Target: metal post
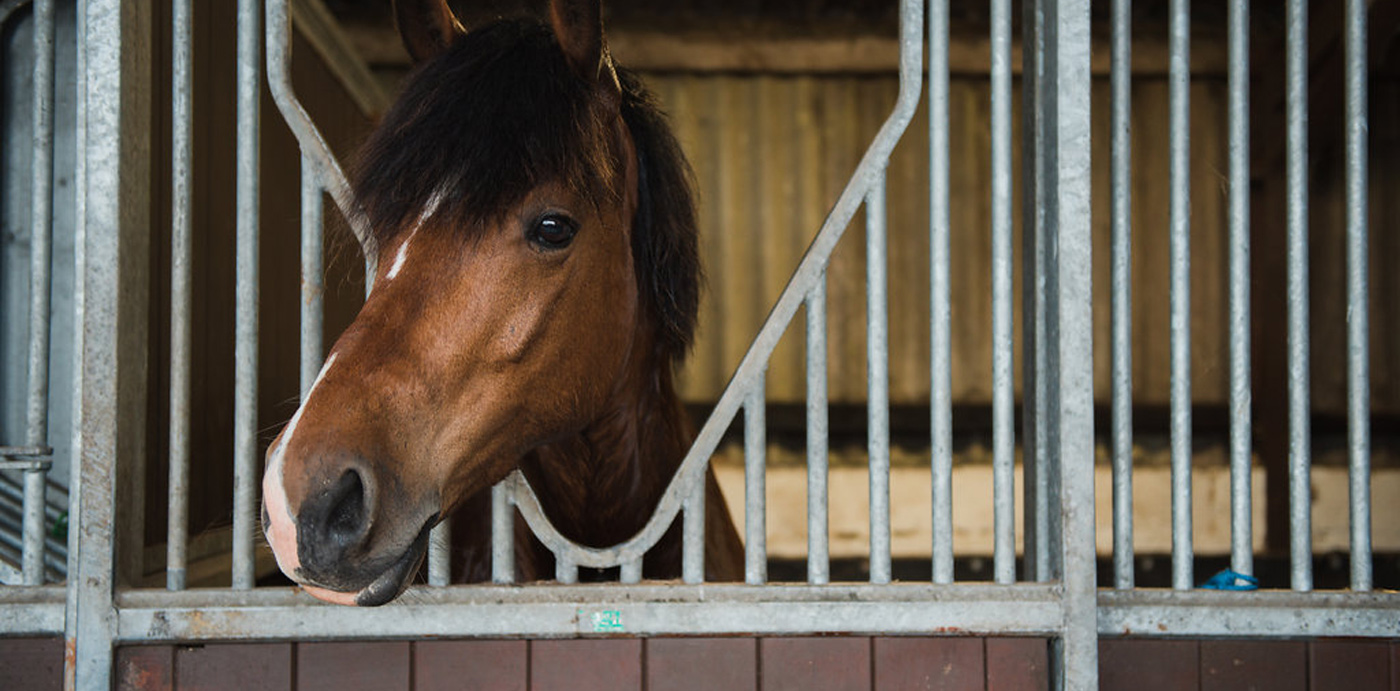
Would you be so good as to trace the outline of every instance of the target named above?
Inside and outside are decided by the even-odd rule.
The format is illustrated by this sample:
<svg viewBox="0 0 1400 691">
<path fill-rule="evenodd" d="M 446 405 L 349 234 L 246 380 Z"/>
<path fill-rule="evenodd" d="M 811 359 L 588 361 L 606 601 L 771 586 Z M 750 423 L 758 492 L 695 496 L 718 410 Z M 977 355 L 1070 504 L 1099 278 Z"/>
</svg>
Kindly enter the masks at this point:
<svg viewBox="0 0 1400 691">
<path fill-rule="evenodd" d="M 491 492 L 491 534 L 492 556 L 492 581 L 496 583 L 509 583 L 515 581 L 514 566 L 514 533 L 513 506 L 511 500 L 514 491 L 513 480 L 507 479 L 493 486 Z"/>
<path fill-rule="evenodd" d="M 948 0 L 934 0 L 930 3 L 928 24 L 929 74 L 930 254 L 930 283 L 931 335 L 930 341 L 932 524 L 932 579 L 934 583 L 951 583 L 953 579 L 951 384 L 951 337 L 950 220 L 949 135 Z"/>
<path fill-rule="evenodd" d="M 257 395 L 258 381 L 259 263 L 259 148 L 261 13 L 257 0 L 239 0 L 237 32 L 236 251 L 235 321 L 234 493 L 232 561 L 232 584 L 235 589 L 248 589 L 254 586 L 254 527 L 257 515 L 258 445 Z"/>
<path fill-rule="evenodd" d="M 826 584 L 829 580 L 827 495 L 828 447 L 827 353 L 826 348 L 826 275 L 824 270 L 806 298 L 806 444 L 807 450 L 808 582 L 812 584 Z"/>
<path fill-rule="evenodd" d="M 1193 587 L 1192 562 L 1193 558 L 1191 502 L 1192 429 L 1190 283 L 1190 107 L 1189 103 L 1190 73 L 1189 53 L 1190 39 L 1189 0 L 1172 0 L 1170 4 L 1169 52 L 1170 228 L 1170 265 L 1171 409 L 1172 587 L 1184 591 Z"/>
<path fill-rule="evenodd" d="M 889 437 L 888 304 L 885 187 L 885 174 L 875 175 L 866 198 L 867 296 L 867 367 L 868 457 L 869 463 L 870 579 L 871 583 L 888 583 L 891 571 L 889 513 Z"/>
<path fill-rule="evenodd" d="M 703 582 L 705 561 L 704 556 L 706 497 L 707 479 L 705 473 L 701 472 L 692 478 L 692 484 L 684 505 L 682 552 L 682 577 L 684 582 L 693 584 Z"/>
<path fill-rule="evenodd" d="M 766 520 L 766 464 L 765 377 L 760 375 L 753 385 L 745 402 L 745 522 L 746 582 L 753 585 L 763 584 L 767 579 Z"/>
<path fill-rule="evenodd" d="M 444 521 L 433 528 L 430 533 L 428 560 L 428 584 L 432 586 L 445 586 L 450 583 L 451 529 L 451 521 Z"/>
<path fill-rule="evenodd" d="M 169 468 L 166 586 L 171 590 L 183 590 L 186 586 L 187 550 L 188 545 L 189 441 L 191 399 L 192 279 L 191 197 L 192 115 L 192 0 L 174 0 L 172 7 L 172 139 L 171 316 Z"/>
<path fill-rule="evenodd" d="M 993 0 L 991 7 L 991 157 L 992 329 L 994 521 L 994 578 L 997 583 L 1012 583 L 1015 579 L 1014 470 L 1015 454 L 1012 303 L 1012 212 L 1011 191 L 1012 171 L 1011 148 L 1011 21 L 1009 0 Z"/>
<path fill-rule="evenodd" d="M 1131 245 L 1132 241 L 1131 206 L 1131 0 L 1114 0 L 1112 9 L 1110 165 L 1111 173 L 1110 215 L 1111 223 L 1111 265 L 1110 269 L 1112 417 L 1111 442 L 1113 489 L 1113 568 L 1115 589 L 1129 589 L 1134 586 L 1133 504 L 1132 489 L 1133 458 L 1132 401 L 1132 314 Z"/>
<path fill-rule="evenodd" d="M 1287 83 L 1286 92 L 1287 154 L 1286 172 L 1287 204 L 1287 234 L 1288 372 L 1290 453 L 1289 457 L 1291 578 L 1294 591 L 1312 590 L 1311 551 L 1310 422 L 1308 265 L 1307 134 L 1307 0 L 1288 0 L 1286 14 L 1287 53 L 1286 62 Z"/>
<path fill-rule="evenodd" d="M 48 387 L 49 365 L 53 202 L 52 198 L 53 176 L 54 8 L 52 0 L 35 0 L 33 16 L 33 145 L 31 201 L 30 295 L 26 445 L 35 449 L 47 449 L 49 392 Z M 24 472 L 22 575 L 24 584 L 38 585 L 44 582 L 44 513 L 47 464 L 37 464 Z"/>
<path fill-rule="evenodd" d="M 324 234 L 322 188 L 316 175 L 314 162 L 303 154 L 301 161 L 301 261 L 300 388 L 303 399 L 308 395 L 321 369 L 324 356 L 324 294 L 325 290 L 323 258 Z"/>
<path fill-rule="evenodd" d="M 1230 156 L 1229 235 L 1229 317 L 1230 380 L 1229 395 L 1230 421 L 1231 515 L 1231 569 L 1240 574 L 1253 574 L 1252 512 L 1252 447 L 1250 331 L 1250 248 L 1249 185 L 1250 167 L 1249 122 L 1249 0 L 1234 0 L 1229 8 L 1229 152 Z"/>
<path fill-rule="evenodd" d="M 1356 591 L 1369 591 L 1372 587 L 1370 458 L 1368 254 L 1368 162 L 1367 143 L 1368 121 L 1367 2 L 1348 0 L 1346 7 L 1346 103 L 1348 360 L 1348 439 L 1349 443 L 1351 588 Z"/>
</svg>

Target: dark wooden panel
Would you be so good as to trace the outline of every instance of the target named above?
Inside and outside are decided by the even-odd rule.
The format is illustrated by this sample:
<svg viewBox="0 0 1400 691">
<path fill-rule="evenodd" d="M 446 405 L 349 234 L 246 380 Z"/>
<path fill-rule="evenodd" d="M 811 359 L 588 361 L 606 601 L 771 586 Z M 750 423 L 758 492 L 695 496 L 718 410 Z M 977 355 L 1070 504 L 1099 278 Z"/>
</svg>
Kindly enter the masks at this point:
<svg viewBox="0 0 1400 691">
<path fill-rule="evenodd" d="M 1216 640 L 1201 642 L 1200 678 L 1202 691 L 1306 691 L 1307 645 L 1299 641 Z"/>
<path fill-rule="evenodd" d="M 173 689 L 173 669 L 174 651 L 173 646 L 127 646 L 116 649 L 115 662 L 116 669 L 114 683 L 115 687 L 120 690 L 143 691 L 159 691 Z"/>
<path fill-rule="evenodd" d="M 421 641 L 413 643 L 413 688 L 417 691 L 432 691 L 452 689 L 475 689 L 481 691 L 526 691 L 528 679 L 528 641 L 463 640 L 459 641 Z"/>
<path fill-rule="evenodd" d="M 828 691 L 863 691 L 871 688 L 871 674 L 870 639 L 862 637 L 776 637 L 759 639 L 759 651 L 763 691 L 806 691 L 819 688 Z"/>
<path fill-rule="evenodd" d="M 356 642 L 302 643 L 297 645 L 296 662 L 296 690 L 301 691 L 349 691 L 359 689 L 381 691 L 408 690 L 410 681 L 410 643 L 406 641 Z"/>
<path fill-rule="evenodd" d="M 1400 641 L 1393 641 L 1391 644 L 1391 658 L 1390 662 L 1391 674 L 1391 691 L 1400 691 Z"/>
<path fill-rule="evenodd" d="M 645 641 L 647 690 L 652 691 L 698 691 L 704 689 L 723 689 L 736 691 L 757 690 L 757 640 L 746 638 L 661 638 Z"/>
<path fill-rule="evenodd" d="M 62 687 L 64 651 L 62 638 L 45 637 L 41 638 L 0 638 L 0 688 L 15 689 L 57 690 Z"/>
<path fill-rule="evenodd" d="M 548 691 L 559 690 L 576 691 L 641 689 L 642 679 L 642 641 L 638 639 L 575 639 L 532 641 L 531 646 L 531 687 L 533 691 Z"/>
<path fill-rule="evenodd" d="M 1199 689 L 1199 642 L 1192 640 L 1126 639 L 1102 639 L 1099 650 L 1100 691 L 1183 691 Z"/>
<path fill-rule="evenodd" d="M 249 689 L 272 691 L 284 690 L 289 691 L 293 688 L 292 667 L 294 643 L 241 643 L 237 644 L 215 644 L 192 647 L 180 647 L 175 649 L 175 673 L 176 687 L 183 690 L 218 691 L 241 691 Z"/>
<path fill-rule="evenodd" d="M 983 691 L 985 684 L 983 640 L 978 638 L 925 637 L 876 637 L 874 641 L 874 689 L 891 691 L 909 689 L 960 691 Z"/>
<path fill-rule="evenodd" d="M 1048 691 L 1049 685 L 1049 641 L 1039 638 L 987 638 L 985 652 L 987 675 L 987 691 Z"/>
<path fill-rule="evenodd" d="M 1391 653 L 1390 646 L 1384 641 L 1349 639 L 1322 639 L 1309 642 L 1309 678 L 1311 691 L 1385 691 L 1391 686 L 1389 670 Z"/>
</svg>

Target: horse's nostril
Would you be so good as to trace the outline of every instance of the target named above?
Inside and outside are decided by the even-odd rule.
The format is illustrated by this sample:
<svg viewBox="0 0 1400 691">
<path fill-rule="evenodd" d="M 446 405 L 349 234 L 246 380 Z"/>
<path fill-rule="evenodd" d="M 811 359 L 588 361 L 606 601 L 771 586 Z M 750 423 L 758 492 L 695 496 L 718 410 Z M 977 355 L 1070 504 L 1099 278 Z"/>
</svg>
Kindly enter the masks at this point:
<svg viewBox="0 0 1400 691">
<path fill-rule="evenodd" d="M 325 521 L 326 538 L 334 544 L 344 547 L 349 547 L 357 542 L 367 526 L 367 509 L 365 501 L 365 487 L 360 473 L 349 469 L 330 491 L 328 499 L 328 509 Z"/>
</svg>

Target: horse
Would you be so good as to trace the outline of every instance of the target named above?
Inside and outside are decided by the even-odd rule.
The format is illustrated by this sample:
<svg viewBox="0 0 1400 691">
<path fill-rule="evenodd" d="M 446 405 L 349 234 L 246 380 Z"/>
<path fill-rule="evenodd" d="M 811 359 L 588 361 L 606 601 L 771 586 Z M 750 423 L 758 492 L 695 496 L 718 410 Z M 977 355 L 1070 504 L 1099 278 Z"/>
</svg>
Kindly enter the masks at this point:
<svg viewBox="0 0 1400 691">
<path fill-rule="evenodd" d="M 603 548 L 628 539 L 645 525 L 695 435 L 675 389 L 674 373 L 692 344 L 701 285 L 692 173 L 662 111 L 635 75 L 614 65 L 606 49 L 599 0 L 555 0 L 546 21 L 500 19 L 467 32 L 443 0 L 396 0 L 393 13 L 415 67 L 401 95 L 363 146 L 351 178 L 357 201 L 372 230 L 378 264 L 372 290 L 354 321 L 336 341 L 300 406 L 267 450 L 263 486 L 263 529 L 282 571 L 309 594 L 332 603 L 379 606 L 401 595 L 420 569 L 432 527 L 453 516 L 455 581 L 489 578 L 489 488 L 518 468 L 534 488 L 547 515 L 564 535 L 581 544 Z M 735 581 L 742 577 L 742 546 L 711 469 L 706 481 L 706 579 Z M 680 574 L 680 530 L 674 524 L 644 558 L 643 577 L 668 580 Z M 523 580 L 543 578 L 553 570 L 552 556 L 538 541 L 516 539 L 516 575 Z"/>
</svg>

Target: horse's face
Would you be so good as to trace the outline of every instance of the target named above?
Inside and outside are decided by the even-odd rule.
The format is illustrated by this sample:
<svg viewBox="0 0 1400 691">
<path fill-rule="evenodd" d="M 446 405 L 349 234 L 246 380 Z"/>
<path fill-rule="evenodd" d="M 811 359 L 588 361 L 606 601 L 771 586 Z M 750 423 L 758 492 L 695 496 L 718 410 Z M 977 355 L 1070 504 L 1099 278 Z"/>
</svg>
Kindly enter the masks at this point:
<svg viewBox="0 0 1400 691">
<path fill-rule="evenodd" d="M 624 377 L 638 343 L 638 294 L 629 227 L 637 206 L 635 156 L 627 131 L 605 94 L 595 105 L 601 150 L 617 165 L 604 173 L 608 195 L 587 194 L 564 183 L 546 183 L 531 189 L 517 204 L 465 229 L 454 215 L 438 213 L 442 198 L 434 197 L 380 249 L 375 287 L 357 318 L 335 344 L 312 390 L 269 450 L 264 486 L 264 528 L 283 571 L 319 598 L 347 604 L 382 604 L 406 588 L 425 551 L 429 528 L 468 497 L 504 477 L 527 451 L 575 432 L 599 416 Z"/>
</svg>

